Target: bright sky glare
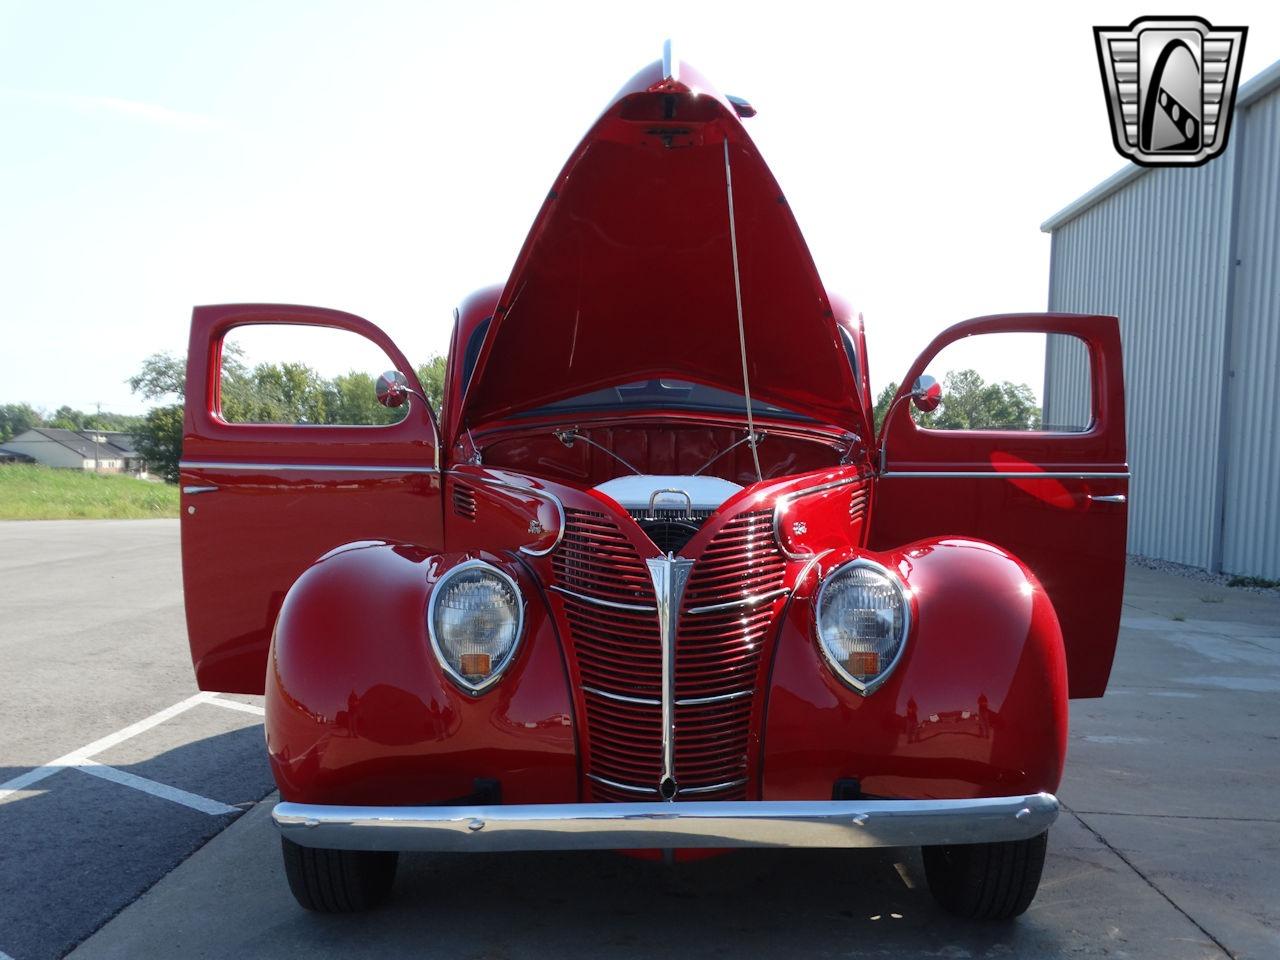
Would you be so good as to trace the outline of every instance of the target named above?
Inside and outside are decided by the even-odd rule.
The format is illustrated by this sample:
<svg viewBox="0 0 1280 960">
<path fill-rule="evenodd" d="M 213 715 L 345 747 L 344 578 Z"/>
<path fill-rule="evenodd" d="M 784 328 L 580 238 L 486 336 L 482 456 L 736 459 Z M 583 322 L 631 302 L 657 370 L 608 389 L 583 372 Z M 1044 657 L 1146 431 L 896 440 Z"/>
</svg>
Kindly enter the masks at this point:
<svg viewBox="0 0 1280 960">
<path fill-rule="evenodd" d="M 546 190 L 573 146 L 619 86 L 673 37 L 680 55 L 722 90 L 749 98 L 761 112 L 747 125 L 792 204 L 828 288 L 846 295 L 866 316 L 874 386 L 899 379 L 933 334 L 956 320 L 987 313 L 1045 309 L 1050 241 L 1037 228 L 1045 218 L 1124 165 L 1111 143 L 1091 27 L 1187 10 L 1111 3 L 904 6 L 836 4 L 584 4 L 372 2 L 0 2 L 0 270 L 5 298 L 0 345 L 0 401 L 136 412 L 145 408 L 123 383 L 148 353 L 184 351 L 192 304 L 255 301 L 306 303 L 349 310 L 382 325 L 414 363 L 446 348 L 453 306 L 475 288 L 504 280 Z M 1191 11 L 1217 24 L 1250 26 L 1242 73 L 1244 81 L 1280 58 L 1280 4 L 1200 3 Z M 1010 355 L 1001 376 L 1040 385 L 1036 360 Z"/>
</svg>

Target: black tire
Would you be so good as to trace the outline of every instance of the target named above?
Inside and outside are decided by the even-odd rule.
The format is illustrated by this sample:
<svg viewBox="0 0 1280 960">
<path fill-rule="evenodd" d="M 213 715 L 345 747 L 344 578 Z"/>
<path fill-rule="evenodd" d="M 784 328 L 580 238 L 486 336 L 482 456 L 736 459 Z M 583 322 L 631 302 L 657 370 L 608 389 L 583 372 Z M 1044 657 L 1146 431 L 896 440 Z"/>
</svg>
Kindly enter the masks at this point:
<svg viewBox="0 0 1280 960">
<path fill-rule="evenodd" d="M 304 847 L 282 836 L 281 841 L 285 870 L 290 889 L 298 903 L 306 909 L 326 913 L 342 913 L 366 910 L 384 901 L 392 888 L 399 855 L 394 852 L 377 852 L 338 850 Z"/>
<path fill-rule="evenodd" d="M 925 847 L 921 850 L 930 892 L 945 910 L 966 920 L 1007 921 L 1019 916 L 1028 908 L 1036 893 L 1044 865 L 1047 837 L 1047 831 L 1027 840 L 978 844 Z"/>
</svg>

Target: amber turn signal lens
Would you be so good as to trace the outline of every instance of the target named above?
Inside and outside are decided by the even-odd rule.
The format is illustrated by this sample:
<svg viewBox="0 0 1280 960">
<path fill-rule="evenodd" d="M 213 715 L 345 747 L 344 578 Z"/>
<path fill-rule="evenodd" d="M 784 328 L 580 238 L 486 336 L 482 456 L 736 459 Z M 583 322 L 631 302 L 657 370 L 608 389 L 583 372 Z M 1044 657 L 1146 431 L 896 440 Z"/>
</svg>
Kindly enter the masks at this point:
<svg viewBox="0 0 1280 960">
<path fill-rule="evenodd" d="M 870 677 L 878 675 L 880 671 L 880 657 L 877 652 L 869 651 L 856 651 L 851 653 L 846 661 L 846 668 L 850 674 L 859 677 Z"/>
<path fill-rule="evenodd" d="M 460 671 L 464 676 L 473 677 L 483 677 L 489 674 L 491 666 L 491 659 L 489 654 L 483 653 L 468 653 L 460 656 Z"/>
</svg>

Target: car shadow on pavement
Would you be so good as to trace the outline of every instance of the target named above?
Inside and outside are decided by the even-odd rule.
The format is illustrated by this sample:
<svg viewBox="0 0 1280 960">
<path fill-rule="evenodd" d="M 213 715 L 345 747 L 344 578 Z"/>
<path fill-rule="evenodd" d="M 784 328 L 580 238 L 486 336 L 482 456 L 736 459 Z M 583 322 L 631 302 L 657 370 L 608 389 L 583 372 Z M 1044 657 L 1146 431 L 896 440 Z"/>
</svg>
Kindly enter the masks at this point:
<svg viewBox="0 0 1280 960">
<path fill-rule="evenodd" d="M 62 956 L 227 826 L 273 788 L 262 747 L 262 726 L 252 725 L 187 743 L 132 763 L 112 762 L 108 753 L 97 759 L 113 768 L 214 801 L 223 812 L 212 814 L 74 769 L 63 769 L 0 802 L 0 951 L 17 960 L 40 960 Z M 0 767 L 0 784 L 27 772 L 30 768 Z"/>
</svg>

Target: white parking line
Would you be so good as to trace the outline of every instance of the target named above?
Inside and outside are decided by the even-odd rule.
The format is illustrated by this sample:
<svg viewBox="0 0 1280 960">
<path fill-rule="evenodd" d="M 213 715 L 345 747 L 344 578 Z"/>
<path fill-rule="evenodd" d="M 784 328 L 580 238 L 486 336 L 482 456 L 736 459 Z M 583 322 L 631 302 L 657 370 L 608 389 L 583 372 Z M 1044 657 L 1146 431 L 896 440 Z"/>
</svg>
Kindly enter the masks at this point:
<svg viewBox="0 0 1280 960">
<path fill-rule="evenodd" d="M 259 716 L 265 716 L 265 710 L 263 707 L 238 701 L 225 700 L 217 697 L 213 697 L 206 701 L 207 703 L 229 709 L 241 711 Z"/>
<path fill-rule="evenodd" d="M 0 785 L 0 802 L 15 793 L 68 767 L 78 766 L 79 762 L 150 729 L 210 699 L 215 695 L 207 692 L 201 692 L 122 729 L 8 781 Z"/>
<path fill-rule="evenodd" d="M 214 693 L 200 692 L 154 714 L 65 755 L 0 784 L 0 801 L 64 769 L 79 768 L 89 773 L 216 815 L 239 810 L 233 807 L 106 766 L 92 762 L 90 758 L 187 711 L 195 706 L 205 703 L 262 716 L 265 710 L 255 705 L 219 699 Z M 0 960 L 12 960 L 1 953 Z"/>
<path fill-rule="evenodd" d="M 111 766 L 100 764 L 93 760 L 83 759 L 75 768 L 85 773 L 127 786 L 145 793 L 177 803 L 207 814 L 215 816 L 242 812 L 240 808 L 232 806 L 165 784 L 132 774 Z"/>
</svg>

